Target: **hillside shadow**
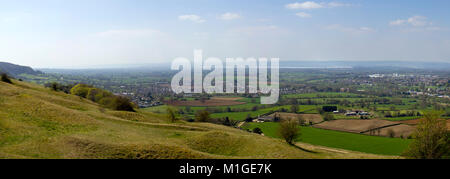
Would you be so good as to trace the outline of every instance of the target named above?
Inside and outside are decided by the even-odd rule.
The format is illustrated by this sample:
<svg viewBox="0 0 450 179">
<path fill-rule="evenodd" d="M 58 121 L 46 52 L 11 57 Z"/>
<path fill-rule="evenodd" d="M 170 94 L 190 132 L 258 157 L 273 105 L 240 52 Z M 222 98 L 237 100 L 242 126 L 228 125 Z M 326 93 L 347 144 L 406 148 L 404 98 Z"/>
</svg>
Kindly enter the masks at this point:
<svg viewBox="0 0 450 179">
<path fill-rule="evenodd" d="M 294 144 L 290 144 L 291 146 L 296 148 L 305 152 L 317 154 L 318 152 L 306 149 L 303 148 Z"/>
</svg>

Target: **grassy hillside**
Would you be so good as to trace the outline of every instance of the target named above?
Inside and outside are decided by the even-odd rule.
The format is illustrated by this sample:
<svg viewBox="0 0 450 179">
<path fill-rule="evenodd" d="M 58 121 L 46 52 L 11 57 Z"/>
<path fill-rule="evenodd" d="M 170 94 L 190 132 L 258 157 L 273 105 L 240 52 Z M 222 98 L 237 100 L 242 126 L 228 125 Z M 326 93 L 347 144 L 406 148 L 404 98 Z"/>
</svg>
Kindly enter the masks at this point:
<svg viewBox="0 0 450 179">
<path fill-rule="evenodd" d="M 228 127 L 204 123 L 168 123 L 164 115 L 139 110 L 135 113 L 114 111 L 103 108 L 89 100 L 59 92 L 55 92 L 37 85 L 17 81 L 13 81 L 14 85 L 0 82 L 0 158 L 385 158 L 380 156 L 347 151 L 346 153 L 338 152 L 325 148 L 310 146 L 304 146 L 315 151 L 309 152 L 287 145 L 280 140 L 249 133 Z"/>
</svg>

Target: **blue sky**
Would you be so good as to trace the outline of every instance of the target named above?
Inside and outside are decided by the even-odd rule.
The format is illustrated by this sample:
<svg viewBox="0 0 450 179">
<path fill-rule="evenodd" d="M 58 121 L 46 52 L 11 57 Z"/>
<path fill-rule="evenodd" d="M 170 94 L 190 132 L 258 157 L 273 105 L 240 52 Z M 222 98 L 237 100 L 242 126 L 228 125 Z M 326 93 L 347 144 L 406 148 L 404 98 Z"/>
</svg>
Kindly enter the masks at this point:
<svg viewBox="0 0 450 179">
<path fill-rule="evenodd" d="M 169 62 L 176 57 L 192 58 L 193 49 L 203 49 L 205 56 L 224 57 L 278 57 L 283 61 L 439 61 L 450 62 L 450 13 L 447 9 L 450 5 L 449 0 L 371 0 L 311 1 L 275 0 L 115 0 L 0 0 L 0 60 L 36 67 L 83 67 L 157 63 L 162 62 Z"/>
</svg>

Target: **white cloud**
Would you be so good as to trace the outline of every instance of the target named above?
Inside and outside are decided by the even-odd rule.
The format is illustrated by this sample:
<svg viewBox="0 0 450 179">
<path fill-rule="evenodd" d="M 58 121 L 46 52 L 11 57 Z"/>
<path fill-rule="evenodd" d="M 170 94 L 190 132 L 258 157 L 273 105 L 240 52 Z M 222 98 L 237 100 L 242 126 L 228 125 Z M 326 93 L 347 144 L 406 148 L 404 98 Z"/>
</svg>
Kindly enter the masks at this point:
<svg viewBox="0 0 450 179">
<path fill-rule="evenodd" d="M 396 21 L 392 21 L 391 20 L 390 25 L 396 26 L 401 25 L 403 25 L 408 21 L 404 20 L 394 20 Z"/>
<path fill-rule="evenodd" d="M 323 2 L 319 3 L 311 1 L 305 1 L 307 2 L 297 3 L 299 2 L 288 4 L 285 7 L 289 9 L 301 9 L 308 10 L 313 9 L 328 8 L 343 7 L 352 6 L 352 4 L 343 3 L 335 2 L 327 2 L 329 3 Z"/>
<path fill-rule="evenodd" d="M 229 34 L 240 36 L 245 35 L 253 36 L 254 35 L 267 35 L 271 33 L 282 33 L 284 30 L 277 26 L 273 25 L 268 25 L 266 26 L 249 26 L 233 28 L 228 31 Z"/>
<path fill-rule="evenodd" d="M 180 20 L 184 20 L 183 21 L 187 20 L 192 21 L 196 23 L 202 23 L 206 21 L 200 17 L 201 16 L 191 14 L 189 15 L 181 15 L 177 18 Z"/>
<path fill-rule="evenodd" d="M 241 17 L 240 15 L 236 13 L 232 13 L 228 12 L 229 13 L 222 14 L 220 17 L 220 19 L 225 20 L 232 20 L 237 19 Z"/>
<path fill-rule="evenodd" d="M 422 16 L 414 16 L 412 17 L 407 20 L 409 24 L 410 24 L 417 27 L 418 26 L 426 26 L 431 24 L 432 23 L 428 22 L 426 17 Z"/>
<path fill-rule="evenodd" d="M 389 22 L 391 23 L 389 24 L 395 26 L 406 25 L 410 25 L 416 27 L 421 27 L 425 26 L 432 25 L 432 23 L 428 21 L 427 17 L 421 16 L 414 16 L 407 19 L 401 19 Z"/>
<path fill-rule="evenodd" d="M 352 4 L 343 3 L 335 2 L 329 2 L 331 3 L 327 3 L 327 6 L 332 8 L 335 7 L 345 7 L 352 6 Z"/>
<path fill-rule="evenodd" d="M 298 12 L 300 13 L 296 13 L 296 17 L 297 16 L 301 18 L 308 18 L 313 17 L 309 14 L 304 12 Z"/>
<path fill-rule="evenodd" d="M 404 27 L 403 31 L 412 32 L 432 31 L 438 31 L 443 29 L 439 27 L 433 25 L 433 23 L 429 21 L 427 17 L 416 15 L 418 16 L 413 16 L 407 19 L 400 19 L 392 21 L 389 24 L 392 26 L 399 26 Z"/>
<path fill-rule="evenodd" d="M 339 24 L 334 24 L 329 26 L 325 28 L 329 30 L 334 30 L 342 32 L 357 34 L 358 33 L 362 33 L 375 32 L 375 30 L 369 27 L 358 27 L 360 28 L 349 27 L 343 26 Z"/>
<path fill-rule="evenodd" d="M 369 27 L 362 27 L 358 29 L 361 31 L 370 32 L 374 32 L 375 30 Z"/>
<path fill-rule="evenodd" d="M 306 2 L 301 3 L 295 2 L 297 3 L 288 4 L 287 3 L 286 8 L 291 9 L 316 9 L 323 8 L 324 6 L 318 3 L 310 1 L 306 1 Z"/>
</svg>

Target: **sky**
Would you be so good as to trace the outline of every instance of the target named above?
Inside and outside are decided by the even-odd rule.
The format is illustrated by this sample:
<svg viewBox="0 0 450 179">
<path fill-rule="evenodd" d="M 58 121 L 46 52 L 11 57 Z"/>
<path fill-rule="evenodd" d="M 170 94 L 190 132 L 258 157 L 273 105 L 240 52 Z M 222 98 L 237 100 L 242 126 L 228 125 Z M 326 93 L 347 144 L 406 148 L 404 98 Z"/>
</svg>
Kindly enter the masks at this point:
<svg viewBox="0 0 450 179">
<path fill-rule="evenodd" d="M 386 61 L 425 62 L 429 61 L 450 62 L 450 0 L 344 0 L 336 1 L 254 0 L 38 0 L 0 0 L 0 60 L 39 68 L 74 68 L 133 65 L 171 62 L 175 57 L 185 57 L 192 60 L 194 49 L 202 49 L 205 57 L 233 58 L 240 57 L 257 57 L 278 58 L 282 61 Z"/>
</svg>

